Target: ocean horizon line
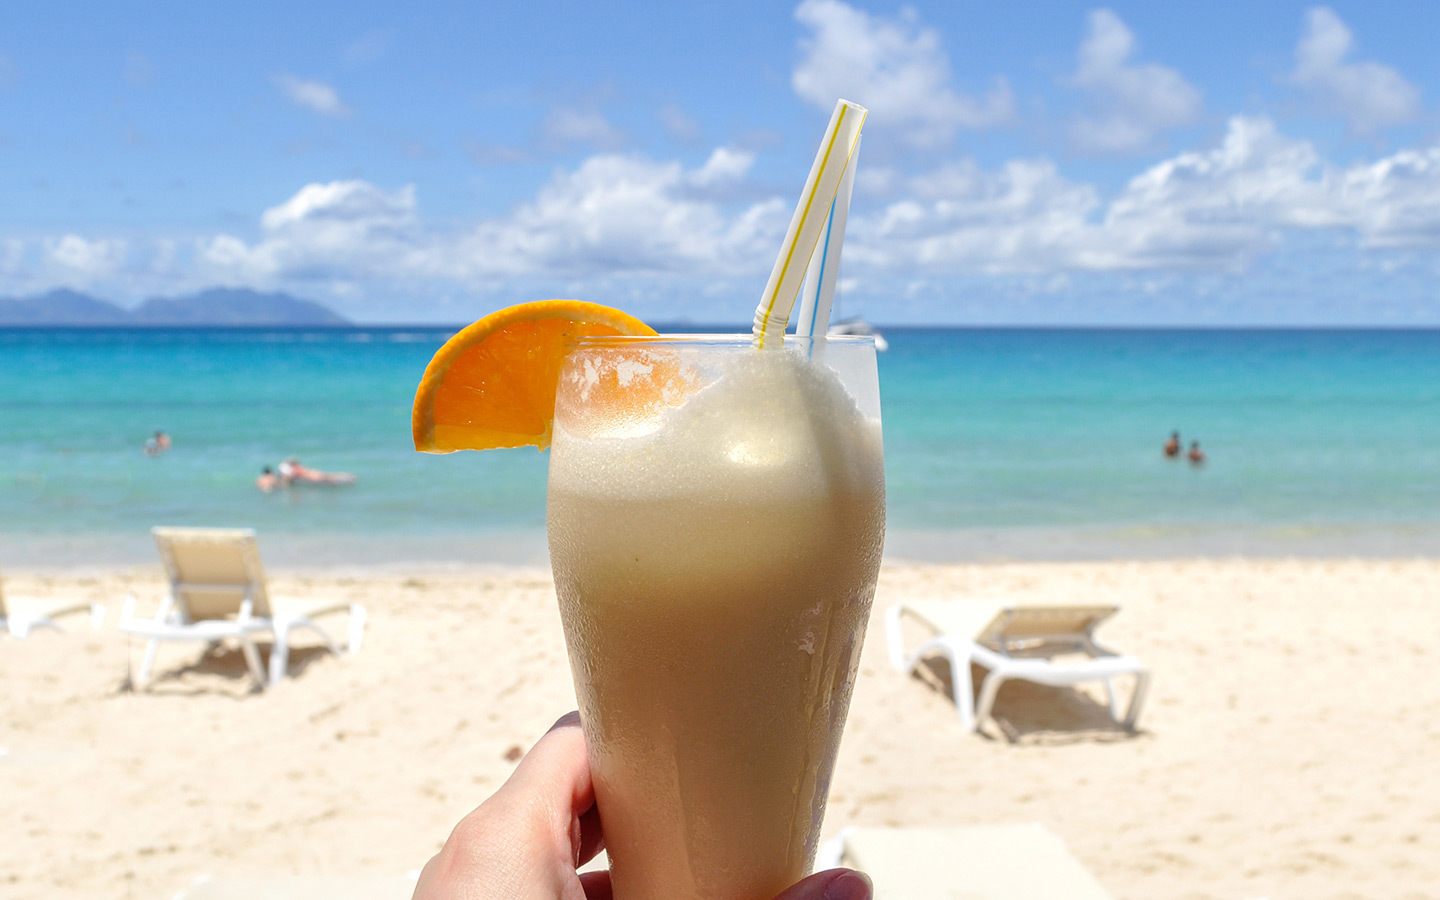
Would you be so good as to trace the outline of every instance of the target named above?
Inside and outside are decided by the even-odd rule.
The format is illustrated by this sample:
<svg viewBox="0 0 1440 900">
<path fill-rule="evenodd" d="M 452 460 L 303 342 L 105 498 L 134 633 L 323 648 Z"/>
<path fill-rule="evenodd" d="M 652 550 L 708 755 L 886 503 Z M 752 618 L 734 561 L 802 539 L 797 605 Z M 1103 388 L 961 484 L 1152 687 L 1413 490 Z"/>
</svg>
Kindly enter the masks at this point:
<svg viewBox="0 0 1440 900">
<path fill-rule="evenodd" d="M 1275 323 L 939 323 L 926 324 L 867 320 L 874 328 L 899 333 L 946 332 L 1044 332 L 1112 333 L 1131 332 L 1162 333 L 1292 333 L 1417 332 L 1421 333 L 1440 332 L 1440 322 L 1411 324 L 1375 323 L 1319 323 L 1315 324 Z M 465 328 L 472 322 L 353 322 L 330 324 L 264 323 L 152 324 L 132 323 L 0 324 L 0 332 L 127 332 L 146 333 L 169 332 L 257 332 L 280 331 L 310 332 L 397 331 L 440 331 Z M 750 322 L 657 321 L 652 326 L 662 332 L 684 330 L 696 333 L 743 333 L 750 330 Z"/>
</svg>

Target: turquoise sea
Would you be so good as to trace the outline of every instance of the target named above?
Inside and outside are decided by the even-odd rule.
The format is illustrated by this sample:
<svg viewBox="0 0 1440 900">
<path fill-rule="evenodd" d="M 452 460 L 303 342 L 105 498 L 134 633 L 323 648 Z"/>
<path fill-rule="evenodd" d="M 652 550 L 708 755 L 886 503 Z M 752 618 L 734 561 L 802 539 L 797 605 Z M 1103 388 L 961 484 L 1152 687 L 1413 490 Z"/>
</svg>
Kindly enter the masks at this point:
<svg viewBox="0 0 1440 900">
<path fill-rule="evenodd" d="M 887 329 L 891 350 L 880 357 L 892 556 L 936 558 L 1069 558 L 1231 554 L 1440 555 L 1440 331 Z M 204 330 L 0 329 L 0 566 L 152 561 L 147 529 L 154 524 L 248 525 L 260 529 L 265 557 L 287 565 L 542 561 L 546 456 L 533 450 L 427 457 L 410 449 L 409 407 L 415 385 L 431 353 L 454 329 L 403 328 Z M 260 467 L 290 454 L 315 467 L 355 472 L 357 485 L 262 496 L 251 484 Z M 1210 461 L 1202 470 L 1162 458 L 1159 446 L 1173 428 L 1201 441 Z M 148 459 L 140 445 L 157 428 L 174 436 L 171 453 Z"/>
</svg>

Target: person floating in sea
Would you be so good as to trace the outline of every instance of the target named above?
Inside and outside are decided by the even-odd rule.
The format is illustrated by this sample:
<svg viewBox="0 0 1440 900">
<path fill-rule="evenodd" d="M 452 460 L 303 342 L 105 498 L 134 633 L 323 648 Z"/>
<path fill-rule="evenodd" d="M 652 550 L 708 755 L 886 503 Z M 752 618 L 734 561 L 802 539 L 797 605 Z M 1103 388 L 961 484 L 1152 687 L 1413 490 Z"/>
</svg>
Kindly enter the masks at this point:
<svg viewBox="0 0 1440 900">
<path fill-rule="evenodd" d="M 261 473 L 255 480 L 256 487 L 263 493 L 270 493 L 280 487 L 284 486 L 281 479 L 269 465 L 262 468 Z"/>
<path fill-rule="evenodd" d="M 1178 458 L 1181 450 L 1180 432 L 1176 431 L 1172 431 L 1171 435 L 1163 446 L 1163 453 L 1168 458 Z"/>
<path fill-rule="evenodd" d="M 144 445 L 144 451 L 147 456 L 158 456 L 168 451 L 171 446 L 171 440 L 168 434 L 162 430 L 157 430 L 153 436 L 147 439 Z"/>
<path fill-rule="evenodd" d="M 1198 467 L 1204 465 L 1206 461 L 1206 455 L 1200 447 L 1198 440 L 1192 440 L 1190 446 L 1187 457 L 1191 465 Z"/>
<path fill-rule="evenodd" d="M 332 485 L 351 484 L 356 481 L 356 475 L 344 472 L 328 472 L 303 466 L 297 458 L 289 457 L 279 464 L 278 473 L 281 480 L 286 486 L 297 484 L 321 484 Z"/>
</svg>

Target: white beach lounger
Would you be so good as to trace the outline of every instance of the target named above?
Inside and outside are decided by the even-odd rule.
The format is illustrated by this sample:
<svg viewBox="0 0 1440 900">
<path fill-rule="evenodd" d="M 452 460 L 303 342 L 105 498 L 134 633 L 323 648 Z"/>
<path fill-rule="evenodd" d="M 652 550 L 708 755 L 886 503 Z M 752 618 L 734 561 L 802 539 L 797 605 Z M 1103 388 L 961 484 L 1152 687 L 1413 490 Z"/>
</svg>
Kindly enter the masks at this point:
<svg viewBox="0 0 1440 900">
<path fill-rule="evenodd" d="M 816 870 L 846 866 L 865 872 L 872 879 L 876 898 L 912 900 L 1102 900 L 1111 897 L 1102 885 L 1072 856 L 1061 838 L 1038 823 L 944 828 L 848 828 L 819 849 Z"/>
<path fill-rule="evenodd" d="M 341 652 L 326 632 L 313 619 L 329 612 L 349 611 L 348 653 L 359 651 L 367 612 L 359 605 L 320 599 L 296 600 L 269 596 L 253 529 L 157 528 L 152 530 L 170 585 L 169 597 L 152 620 L 133 618 L 134 597 L 128 597 L 119 630 L 150 639 L 133 685 L 138 691 L 148 680 L 160 641 L 183 640 L 214 643 L 233 638 L 239 642 L 252 677 L 262 689 L 267 683 L 253 639 L 257 634 L 273 634 L 268 683 L 275 684 L 286 675 L 290 632 L 304 627 L 318 634 L 333 653 Z"/>
<path fill-rule="evenodd" d="M 63 599 L 7 596 L 0 584 L 0 633 L 7 632 L 16 638 L 24 638 L 37 628 L 61 629 L 55 619 L 69 614 L 90 613 L 92 628 L 98 628 L 103 621 L 105 613 L 104 606 Z"/>
<path fill-rule="evenodd" d="M 891 664 L 904 675 L 910 673 L 925 657 L 940 653 L 950 662 L 958 713 L 964 728 L 977 730 L 989 718 L 998 690 L 1007 679 L 1021 679 L 1057 687 L 1092 681 L 1103 682 L 1112 716 L 1131 731 L 1135 728 L 1148 688 L 1150 675 L 1138 659 L 1114 653 L 1096 643 L 1092 634 L 1098 625 L 1119 610 L 1115 606 L 1011 605 L 983 600 L 901 602 L 887 611 L 887 639 Z M 906 616 L 915 620 L 935 635 L 907 654 L 901 625 Z M 1136 680 L 1128 709 L 1121 719 L 1112 678 L 1131 675 Z M 971 662 L 988 670 L 975 703 L 971 674 Z"/>
</svg>

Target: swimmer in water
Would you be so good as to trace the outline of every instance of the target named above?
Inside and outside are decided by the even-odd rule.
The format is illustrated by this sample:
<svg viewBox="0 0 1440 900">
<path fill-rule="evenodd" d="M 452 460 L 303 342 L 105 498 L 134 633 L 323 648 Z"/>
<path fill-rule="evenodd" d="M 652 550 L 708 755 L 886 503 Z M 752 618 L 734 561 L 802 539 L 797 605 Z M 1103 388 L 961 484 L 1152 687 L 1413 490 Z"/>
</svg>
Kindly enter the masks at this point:
<svg viewBox="0 0 1440 900">
<path fill-rule="evenodd" d="M 1206 454 L 1201 449 L 1198 441 L 1192 441 L 1188 452 L 1187 457 L 1191 465 L 1198 467 L 1204 465 L 1206 461 Z"/>
<path fill-rule="evenodd" d="M 147 456 L 158 456 L 168 451 L 171 446 L 171 440 L 168 434 L 163 431 L 156 431 L 153 436 L 147 439 L 144 445 L 144 451 Z"/>
<path fill-rule="evenodd" d="M 1163 446 L 1163 453 L 1168 458 L 1178 458 L 1181 450 L 1181 443 L 1179 431 L 1172 431 L 1171 435 Z"/>
<path fill-rule="evenodd" d="M 283 486 L 280 476 L 276 474 L 271 467 L 266 466 L 262 468 L 261 473 L 255 480 L 256 487 L 263 493 L 271 493 L 276 489 Z"/>
<path fill-rule="evenodd" d="M 303 466 L 297 458 L 291 457 L 281 462 L 278 468 L 279 477 L 285 485 L 304 483 L 309 484 L 341 485 L 354 483 L 357 477 L 352 474 L 343 472 L 328 472 Z"/>
</svg>

